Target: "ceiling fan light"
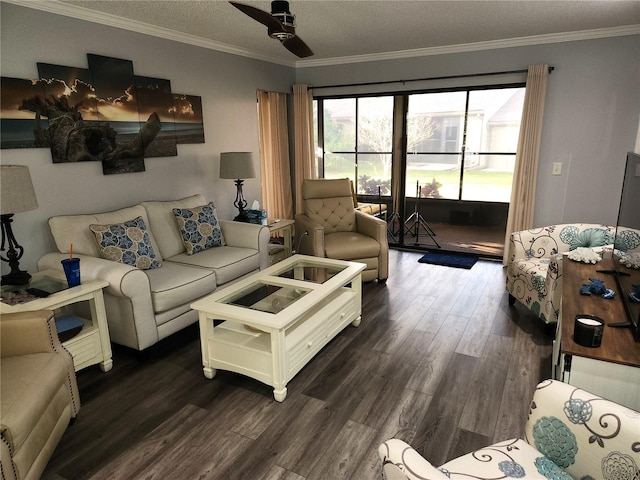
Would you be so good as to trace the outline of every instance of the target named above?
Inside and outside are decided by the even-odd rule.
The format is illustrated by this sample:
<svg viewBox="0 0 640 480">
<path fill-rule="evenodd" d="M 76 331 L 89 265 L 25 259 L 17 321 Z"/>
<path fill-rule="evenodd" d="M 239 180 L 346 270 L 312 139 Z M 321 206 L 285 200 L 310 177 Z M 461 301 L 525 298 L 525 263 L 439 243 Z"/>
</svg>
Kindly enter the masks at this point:
<svg viewBox="0 0 640 480">
<path fill-rule="evenodd" d="M 285 31 L 279 30 L 281 31 L 273 31 L 269 30 L 268 33 L 270 37 L 278 40 L 282 42 L 283 41 L 287 40 L 295 36 L 295 34 L 291 32 Z"/>
</svg>

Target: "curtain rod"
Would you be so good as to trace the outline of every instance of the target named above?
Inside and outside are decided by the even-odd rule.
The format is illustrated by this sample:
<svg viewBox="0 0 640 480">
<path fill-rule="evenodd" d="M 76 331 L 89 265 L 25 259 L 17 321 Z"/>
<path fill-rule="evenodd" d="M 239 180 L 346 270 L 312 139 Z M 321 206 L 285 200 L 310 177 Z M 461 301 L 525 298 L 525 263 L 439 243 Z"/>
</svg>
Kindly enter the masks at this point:
<svg viewBox="0 0 640 480">
<path fill-rule="evenodd" d="M 454 75 L 402 80 L 388 81 L 370 82 L 347 84 L 340 84 L 316 86 L 310 86 L 309 90 L 317 89 L 321 89 L 345 87 L 366 86 L 380 85 L 398 83 L 406 84 L 405 83 L 413 82 L 441 80 L 475 77 L 491 76 L 500 75 L 522 73 L 527 73 L 528 69 L 523 69 L 517 70 L 470 74 Z M 548 68 L 549 74 L 553 71 L 555 67 L 551 66 Z"/>
</svg>

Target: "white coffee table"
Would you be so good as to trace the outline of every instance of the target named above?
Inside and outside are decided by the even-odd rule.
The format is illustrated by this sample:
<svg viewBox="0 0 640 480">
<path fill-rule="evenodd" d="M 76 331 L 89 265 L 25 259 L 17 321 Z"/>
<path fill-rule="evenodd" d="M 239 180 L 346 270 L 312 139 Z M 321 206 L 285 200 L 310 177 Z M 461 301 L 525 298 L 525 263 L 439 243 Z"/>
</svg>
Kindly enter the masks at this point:
<svg viewBox="0 0 640 480">
<path fill-rule="evenodd" d="M 10 305 L 0 301 L 0 314 L 48 309 L 55 310 L 56 316 L 65 314 L 71 305 L 82 302 L 88 302 L 87 316 L 80 318 L 84 324 L 83 328 L 79 334 L 64 342 L 63 345 L 73 357 L 75 372 L 91 365 L 98 364 L 103 373 L 110 371 L 113 365 L 110 339 L 104 302 L 103 289 L 110 284 L 103 280 L 82 279 L 82 284 L 72 288 L 65 288 L 44 298 L 39 298 L 22 304 Z M 55 270 L 46 270 L 33 274 L 31 282 L 34 286 L 49 283 L 53 284 L 58 283 L 66 287 L 66 280 L 63 272 Z M 19 287 L 2 286 L 3 293 Z"/>
<path fill-rule="evenodd" d="M 288 382 L 332 339 L 349 324 L 358 326 L 361 319 L 362 292 L 361 273 L 365 268 L 365 264 L 301 255 L 295 255 L 197 301 L 190 306 L 198 310 L 204 375 L 211 380 L 219 369 L 240 373 L 274 387 L 274 399 L 280 403 L 286 399 Z"/>
</svg>

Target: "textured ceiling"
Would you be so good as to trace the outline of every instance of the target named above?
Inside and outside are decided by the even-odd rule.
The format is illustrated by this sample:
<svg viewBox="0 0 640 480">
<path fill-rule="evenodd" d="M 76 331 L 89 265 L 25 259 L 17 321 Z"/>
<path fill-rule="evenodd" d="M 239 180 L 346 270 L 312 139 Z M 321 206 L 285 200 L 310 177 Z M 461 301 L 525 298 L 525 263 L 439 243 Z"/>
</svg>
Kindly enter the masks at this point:
<svg viewBox="0 0 640 480">
<path fill-rule="evenodd" d="M 519 39 L 532 36 L 547 36 L 544 41 L 556 40 L 589 30 L 612 29 L 605 32 L 591 32 L 596 36 L 612 36 L 617 34 L 640 33 L 640 0 L 626 1 L 609 0 L 593 1 L 570 0 L 468 1 L 447 0 L 433 1 L 416 0 L 412 1 L 333 1 L 291 0 L 289 9 L 296 15 L 297 33 L 316 54 L 296 64 L 301 65 L 343 57 L 388 55 L 409 50 L 442 48 L 460 45 Z M 266 28 L 237 10 L 226 1 L 158 0 L 69 0 L 36 2 L 21 0 L 7 0 L 12 2 L 74 16 L 147 33 L 160 26 L 156 35 L 176 39 L 183 34 L 185 41 L 215 48 L 228 46 L 242 54 L 293 65 L 299 60 L 276 41 L 267 36 Z M 270 10 L 270 1 L 248 1 L 242 2 L 264 10 Z"/>
</svg>

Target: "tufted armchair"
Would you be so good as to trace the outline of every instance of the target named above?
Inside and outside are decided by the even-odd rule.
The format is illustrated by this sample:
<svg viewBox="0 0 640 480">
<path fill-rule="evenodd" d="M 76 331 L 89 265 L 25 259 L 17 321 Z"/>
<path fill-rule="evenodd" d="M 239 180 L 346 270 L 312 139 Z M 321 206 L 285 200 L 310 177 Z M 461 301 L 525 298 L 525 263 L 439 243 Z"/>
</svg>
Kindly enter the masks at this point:
<svg viewBox="0 0 640 480">
<path fill-rule="evenodd" d="M 388 246 L 386 228 L 386 222 L 380 219 L 355 210 L 350 179 L 319 179 L 315 180 L 305 179 L 302 185 L 302 194 L 305 213 L 295 215 L 295 243 L 298 253 L 321 257 L 365 263 L 366 267 L 362 274 L 362 281 L 371 281 L 377 278 L 379 282 L 385 282 L 388 277 Z"/>
<path fill-rule="evenodd" d="M 506 288 L 509 294 L 509 303 L 513 304 L 517 300 L 531 310 L 547 324 L 557 322 L 560 307 L 562 288 L 562 254 L 580 247 L 600 247 L 612 244 L 616 227 L 593 224 L 564 224 L 549 226 L 511 233 L 508 249 L 508 256 L 506 282 Z"/>
<path fill-rule="evenodd" d="M 57 334 L 53 312 L 49 310 L 34 311 L 0 315 L 0 471 L 2 480 L 38 480 L 65 431 L 71 419 L 77 416 L 80 406 L 80 401 L 72 357 L 60 342 Z"/>
<path fill-rule="evenodd" d="M 513 439 L 497 443 L 452 460 L 437 468 L 433 466 L 406 443 L 398 439 L 391 439 L 380 445 L 378 452 L 383 464 L 383 478 L 387 480 L 485 479 L 524 478 L 528 479 L 583 480 L 614 480 L 640 478 L 640 413 L 636 412 L 565 383 L 547 379 L 538 385 L 532 399 L 523 439 Z"/>
</svg>

